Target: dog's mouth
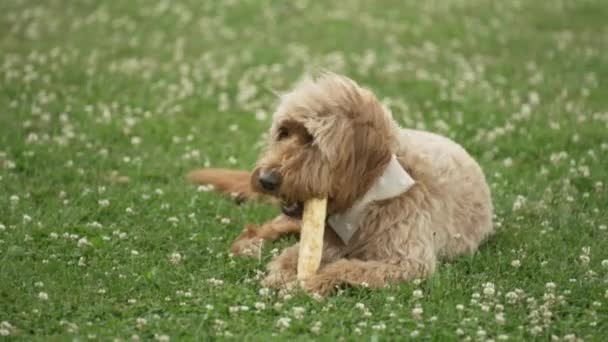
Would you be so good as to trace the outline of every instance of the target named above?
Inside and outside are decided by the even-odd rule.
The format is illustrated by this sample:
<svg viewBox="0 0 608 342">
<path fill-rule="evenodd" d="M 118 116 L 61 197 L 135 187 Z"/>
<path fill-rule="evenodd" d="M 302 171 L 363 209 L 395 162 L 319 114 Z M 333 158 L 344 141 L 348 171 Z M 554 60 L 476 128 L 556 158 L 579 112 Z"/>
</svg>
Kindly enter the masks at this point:
<svg viewBox="0 0 608 342">
<path fill-rule="evenodd" d="M 282 201 L 281 204 L 281 210 L 284 215 L 288 216 L 293 218 L 300 219 L 302 218 L 303 210 L 303 203 L 298 201 L 299 202 L 292 202 Z"/>
</svg>

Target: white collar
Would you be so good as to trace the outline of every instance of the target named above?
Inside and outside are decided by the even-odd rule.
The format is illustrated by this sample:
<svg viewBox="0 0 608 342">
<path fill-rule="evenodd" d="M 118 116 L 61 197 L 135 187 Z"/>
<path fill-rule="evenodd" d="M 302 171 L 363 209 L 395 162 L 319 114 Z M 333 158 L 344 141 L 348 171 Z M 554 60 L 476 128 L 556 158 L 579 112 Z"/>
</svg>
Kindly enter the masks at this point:
<svg viewBox="0 0 608 342">
<path fill-rule="evenodd" d="M 411 176 L 407 173 L 399 163 L 393 154 L 391 160 L 382 174 L 376 181 L 363 197 L 356 201 L 353 206 L 343 213 L 331 215 L 328 219 L 329 224 L 346 245 L 358 229 L 361 217 L 368 205 L 374 202 L 395 197 L 409 190 L 415 183 Z"/>
</svg>

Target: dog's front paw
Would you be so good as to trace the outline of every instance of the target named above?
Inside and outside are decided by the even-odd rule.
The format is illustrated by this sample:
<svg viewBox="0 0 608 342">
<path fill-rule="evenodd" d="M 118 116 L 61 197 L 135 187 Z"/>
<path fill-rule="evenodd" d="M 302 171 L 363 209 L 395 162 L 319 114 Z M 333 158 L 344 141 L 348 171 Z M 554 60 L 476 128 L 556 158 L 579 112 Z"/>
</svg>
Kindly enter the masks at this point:
<svg viewBox="0 0 608 342">
<path fill-rule="evenodd" d="M 301 282 L 302 289 L 311 295 L 318 297 L 326 297 L 331 294 L 337 290 L 338 282 L 333 278 L 327 276 L 323 274 L 316 274 Z"/>
<path fill-rule="evenodd" d="M 232 254 L 239 256 L 255 257 L 260 258 L 262 250 L 263 240 L 257 236 L 257 227 L 254 225 L 247 225 L 246 227 L 239 235 L 232 244 L 231 249 Z"/>
<path fill-rule="evenodd" d="M 263 240 L 254 236 L 253 238 L 247 238 L 236 240 L 233 244 L 231 248 L 231 252 L 235 255 L 240 256 L 260 258 L 262 252 Z"/>
<path fill-rule="evenodd" d="M 297 284 L 296 279 L 296 273 L 291 271 L 285 270 L 276 270 L 270 272 L 262 281 L 261 283 L 264 287 L 273 288 L 281 290 L 286 289 L 291 289 L 293 286 L 293 284 Z"/>
</svg>

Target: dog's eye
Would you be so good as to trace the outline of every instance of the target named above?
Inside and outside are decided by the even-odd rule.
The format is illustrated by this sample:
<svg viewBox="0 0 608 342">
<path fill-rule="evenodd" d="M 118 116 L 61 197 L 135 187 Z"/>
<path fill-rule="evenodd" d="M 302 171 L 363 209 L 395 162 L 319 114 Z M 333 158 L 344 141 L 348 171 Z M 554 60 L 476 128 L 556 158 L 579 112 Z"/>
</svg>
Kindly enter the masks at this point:
<svg viewBox="0 0 608 342">
<path fill-rule="evenodd" d="M 287 128 L 285 127 L 280 127 L 278 131 L 277 139 L 280 140 L 282 140 L 288 137 L 289 136 L 289 132 Z"/>
<path fill-rule="evenodd" d="M 313 142 L 314 138 L 309 132 L 305 132 L 304 137 L 304 142 L 307 144 L 309 144 Z"/>
</svg>

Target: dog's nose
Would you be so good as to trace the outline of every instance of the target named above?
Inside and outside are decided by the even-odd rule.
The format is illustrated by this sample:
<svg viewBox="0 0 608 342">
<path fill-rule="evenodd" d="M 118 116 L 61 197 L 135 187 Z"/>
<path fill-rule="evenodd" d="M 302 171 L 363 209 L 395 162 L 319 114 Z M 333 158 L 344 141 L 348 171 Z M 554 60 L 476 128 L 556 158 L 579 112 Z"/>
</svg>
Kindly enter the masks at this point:
<svg viewBox="0 0 608 342">
<path fill-rule="evenodd" d="M 262 170 L 259 175 L 258 181 L 262 189 L 266 191 L 274 191 L 278 189 L 281 183 L 280 175 L 276 171 L 272 170 Z"/>
</svg>

